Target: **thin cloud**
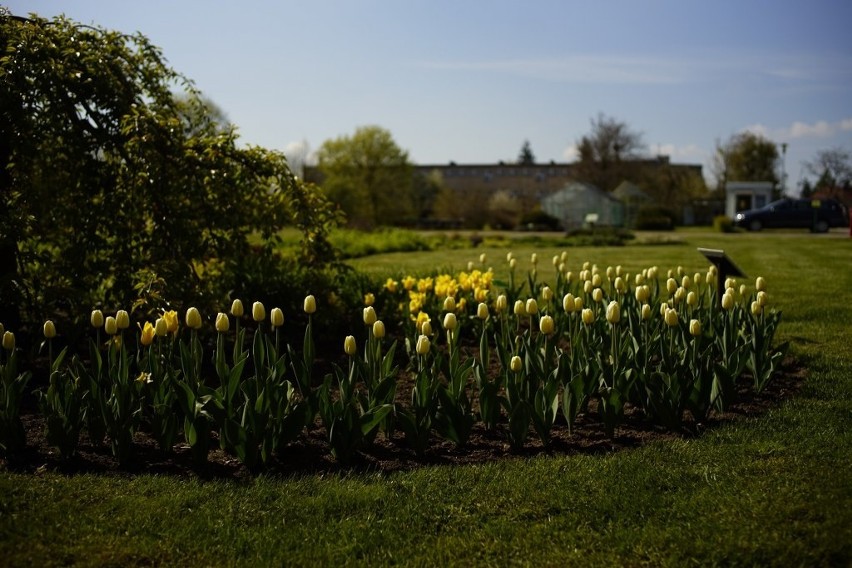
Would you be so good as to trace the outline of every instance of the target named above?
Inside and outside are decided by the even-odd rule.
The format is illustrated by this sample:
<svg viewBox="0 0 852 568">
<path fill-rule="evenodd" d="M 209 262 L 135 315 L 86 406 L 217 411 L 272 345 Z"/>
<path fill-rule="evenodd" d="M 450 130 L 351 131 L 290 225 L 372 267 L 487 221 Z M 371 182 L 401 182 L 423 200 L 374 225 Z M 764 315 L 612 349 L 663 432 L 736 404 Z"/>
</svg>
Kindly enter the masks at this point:
<svg viewBox="0 0 852 568">
<path fill-rule="evenodd" d="M 790 126 L 784 127 L 772 128 L 762 124 L 754 124 L 748 126 L 743 130 L 757 134 L 770 139 L 781 140 L 789 140 L 815 138 L 828 138 L 842 131 L 847 131 L 852 130 L 852 117 L 834 122 L 830 122 L 823 120 L 812 123 L 800 121 L 794 121 Z"/>
</svg>

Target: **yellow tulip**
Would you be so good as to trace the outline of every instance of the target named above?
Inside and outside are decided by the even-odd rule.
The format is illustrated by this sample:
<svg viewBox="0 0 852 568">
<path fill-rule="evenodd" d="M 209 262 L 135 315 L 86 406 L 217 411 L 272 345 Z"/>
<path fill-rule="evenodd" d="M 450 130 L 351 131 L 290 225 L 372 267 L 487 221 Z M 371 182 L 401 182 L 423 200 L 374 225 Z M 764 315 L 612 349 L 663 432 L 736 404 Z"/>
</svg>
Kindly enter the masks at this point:
<svg viewBox="0 0 852 568">
<path fill-rule="evenodd" d="M 634 282 L 636 286 L 640 286 L 644 284 L 646 278 L 644 274 L 640 273 L 637 273 L 634 279 Z"/>
<path fill-rule="evenodd" d="M 765 291 L 766 289 L 766 283 L 765 279 L 761 276 L 758 276 L 755 283 L 755 288 L 758 292 Z"/>
<path fill-rule="evenodd" d="M 552 298 L 553 297 L 553 293 L 552 289 L 548 286 L 544 286 L 542 289 L 541 294 L 542 298 L 545 302 L 549 302 Z"/>
<path fill-rule="evenodd" d="M 355 337 L 350 335 L 345 338 L 344 345 L 344 350 L 346 354 L 350 356 L 354 356 L 357 350 L 357 347 Z"/>
<path fill-rule="evenodd" d="M 682 277 L 681 283 L 681 287 L 687 290 L 691 287 L 692 283 L 691 278 L 687 275 L 686 275 Z"/>
<path fill-rule="evenodd" d="M 2 341 L 3 348 L 10 352 L 15 350 L 15 336 L 13 332 L 9 331 L 5 331 L 3 334 Z"/>
<path fill-rule="evenodd" d="M 373 306 L 375 302 L 375 297 L 373 293 L 366 293 L 364 297 L 364 305 L 367 306 Z"/>
<path fill-rule="evenodd" d="M 575 300 L 572 294 L 568 293 L 563 298 L 563 310 L 567 313 L 572 313 L 575 308 Z"/>
<path fill-rule="evenodd" d="M 607 307 L 606 312 L 606 317 L 607 321 L 611 324 L 617 324 L 620 320 L 620 305 L 615 301 L 611 301 Z"/>
<path fill-rule="evenodd" d="M 424 356 L 428 354 L 430 350 L 430 342 L 429 338 L 425 335 L 419 335 L 416 345 L 416 351 L 418 355 Z"/>
<path fill-rule="evenodd" d="M 534 266 L 536 266 L 538 261 L 537 253 L 532 253 L 531 256 L 531 264 Z"/>
<path fill-rule="evenodd" d="M 230 326 L 230 322 L 227 314 L 221 312 L 217 314 L 215 322 L 215 327 L 216 331 L 220 333 L 224 333 L 228 331 Z"/>
<path fill-rule="evenodd" d="M 768 303 L 768 296 L 766 292 L 761 290 L 757 293 L 756 300 L 759 304 L 761 307 L 765 307 Z"/>
<path fill-rule="evenodd" d="M 161 317 L 156 320 L 154 325 L 155 333 L 158 337 L 164 337 L 168 332 L 168 324 L 164 318 Z"/>
<path fill-rule="evenodd" d="M 676 280 L 673 278 L 668 278 L 667 282 L 666 283 L 666 288 L 668 292 L 670 295 L 674 294 L 678 287 Z"/>
<path fill-rule="evenodd" d="M 666 324 L 671 327 L 674 327 L 678 325 L 678 312 L 674 309 L 667 309 L 665 313 L 664 319 Z"/>
<path fill-rule="evenodd" d="M 539 324 L 541 333 L 548 335 L 553 334 L 555 327 L 554 321 L 552 317 L 548 315 L 545 315 L 541 317 Z"/>
<path fill-rule="evenodd" d="M 91 311 L 90 321 L 92 326 L 96 328 L 100 328 L 104 323 L 104 316 L 101 310 L 95 310 Z"/>
<path fill-rule="evenodd" d="M 592 293 L 592 299 L 597 303 L 598 303 L 602 302 L 603 298 L 603 294 L 601 288 L 595 288 Z"/>
<path fill-rule="evenodd" d="M 168 333 L 177 333 L 179 325 L 177 311 L 171 310 L 163 313 L 163 318 L 167 325 Z"/>
<path fill-rule="evenodd" d="M 190 307 L 187 311 L 185 317 L 185 322 L 187 326 L 191 329 L 200 329 L 202 325 L 202 319 L 198 309 L 194 307 Z"/>
<path fill-rule="evenodd" d="M 649 304 L 645 303 L 644 305 L 643 303 L 641 310 L 641 314 L 642 320 L 646 321 L 650 319 L 651 315 L 651 308 Z"/>
<path fill-rule="evenodd" d="M 621 276 L 617 276 L 615 280 L 614 286 L 617 292 L 622 293 L 624 293 L 626 289 L 626 284 L 624 280 Z"/>
<path fill-rule="evenodd" d="M 690 291 L 687 295 L 686 301 L 687 305 L 695 307 L 698 303 L 698 298 L 695 292 L 694 291 Z"/>
<path fill-rule="evenodd" d="M 510 365 L 511 370 L 516 373 L 520 372 L 522 368 L 522 359 L 516 355 L 511 358 Z"/>
<path fill-rule="evenodd" d="M 698 319 L 691 319 L 689 326 L 689 332 L 693 337 L 697 337 L 701 335 L 701 325 Z"/>
<path fill-rule="evenodd" d="M 304 300 L 303 305 L 304 312 L 308 314 L 312 314 L 316 312 L 317 307 L 316 306 L 316 301 L 314 295 L 307 295 Z"/>
<path fill-rule="evenodd" d="M 423 335 L 427 336 L 431 336 L 432 332 L 432 329 L 431 322 L 427 320 L 422 323 L 420 333 Z"/>
<path fill-rule="evenodd" d="M 702 283 L 702 277 L 701 273 L 697 272 L 695 272 L 693 277 L 693 281 L 696 286 L 701 285 Z"/>
<path fill-rule="evenodd" d="M 263 321 L 266 317 L 266 313 L 264 305 L 259 301 L 255 301 L 252 306 L 252 316 L 254 321 L 259 322 Z"/>
<path fill-rule="evenodd" d="M 526 315 L 525 312 L 525 305 L 523 301 L 521 300 L 516 300 L 513 311 L 515 315 L 519 316 L 523 316 Z"/>
<path fill-rule="evenodd" d="M 148 346 L 152 344 L 155 336 L 156 335 L 154 325 L 146 321 L 144 325 L 141 330 L 140 343 L 144 346 Z"/>
<path fill-rule="evenodd" d="M 538 313 L 538 308 L 536 300 L 533 298 L 529 298 L 526 303 L 525 310 L 527 315 L 533 315 Z"/>
<path fill-rule="evenodd" d="M 513 254 L 510 250 L 510 252 L 508 252 L 506 256 L 507 262 L 511 262 L 512 259 L 513 261 Z"/>
<path fill-rule="evenodd" d="M 283 326 L 284 322 L 284 316 L 283 312 L 280 308 L 276 307 L 271 310 L 270 318 L 272 326 L 276 328 Z"/>
<path fill-rule="evenodd" d="M 748 288 L 745 284 L 741 284 L 739 288 L 739 295 L 744 298 L 747 297 L 748 293 Z"/>
<path fill-rule="evenodd" d="M 727 310 L 731 310 L 734 306 L 735 301 L 733 294 L 726 292 L 722 298 L 722 305 L 723 309 Z"/>
<path fill-rule="evenodd" d="M 591 292 L 594 287 L 591 280 L 586 280 L 583 287 L 584 293 L 588 294 L 591 293 Z"/>
<path fill-rule="evenodd" d="M 513 270 L 515 269 L 517 265 L 517 261 L 515 258 L 511 258 L 509 262 L 510 269 Z"/>
<path fill-rule="evenodd" d="M 443 322 L 443 326 L 445 330 L 452 331 L 457 328 L 457 319 L 454 313 L 450 312 L 445 315 Z"/>
<path fill-rule="evenodd" d="M 232 303 L 230 314 L 234 316 L 234 317 L 239 318 L 244 315 L 244 308 L 242 303 L 240 299 L 234 299 Z"/>
<path fill-rule="evenodd" d="M 576 297 L 574 300 L 574 311 L 580 311 L 582 310 L 584 305 L 584 301 L 582 297 Z"/>
<path fill-rule="evenodd" d="M 477 307 L 477 317 L 482 320 L 487 320 L 489 316 L 489 312 L 487 304 L 483 303 L 479 303 Z"/>
<path fill-rule="evenodd" d="M 43 326 L 43 334 L 46 339 L 52 339 L 56 336 L 56 332 L 55 325 L 51 320 L 47 320 Z"/>
<path fill-rule="evenodd" d="M 384 338 L 385 334 L 385 328 L 384 323 L 380 320 L 376 320 L 372 327 L 372 331 L 375 338 L 380 339 Z"/>
<path fill-rule="evenodd" d="M 129 315 L 127 311 L 123 310 L 118 310 L 115 317 L 116 321 L 117 328 L 120 330 L 127 329 L 130 324 Z"/>
<path fill-rule="evenodd" d="M 109 335 L 115 335 L 118 331 L 116 319 L 112 316 L 106 317 L 104 326 L 105 328 L 105 332 Z"/>
<path fill-rule="evenodd" d="M 582 310 L 582 320 L 584 324 L 589 325 L 593 323 L 595 319 L 595 316 L 593 310 L 587 308 Z"/>
<path fill-rule="evenodd" d="M 499 313 L 503 313 L 507 308 L 507 296 L 502 294 L 497 297 L 495 304 L 495 310 Z"/>
<path fill-rule="evenodd" d="M 759 302 L 755 300 L 751 304 L 751 313 L 756 316 L 761 314 L 763 308 L 762 307 Z"/>
<path fill-rule="evenodd" d="M 591 282 L 593 287 L 598 287 L 602 286 L 602 279 L 600 275 L 601 274 L 594 274 L 592 277 Z"/>
<path fill-rule="evenodd" d="M 363 321 L 366 326 L 372 326 L 377 319 L 377 315 L 374 308 L 372 306 L 368 306 L 363 309 Z"/>
<path fill-rule="evenodd" d="M 487 261 L 487 257 L 486 253 L 481 253 L 479 257 L 479 262 L 484 265 Z"/>
</svg>

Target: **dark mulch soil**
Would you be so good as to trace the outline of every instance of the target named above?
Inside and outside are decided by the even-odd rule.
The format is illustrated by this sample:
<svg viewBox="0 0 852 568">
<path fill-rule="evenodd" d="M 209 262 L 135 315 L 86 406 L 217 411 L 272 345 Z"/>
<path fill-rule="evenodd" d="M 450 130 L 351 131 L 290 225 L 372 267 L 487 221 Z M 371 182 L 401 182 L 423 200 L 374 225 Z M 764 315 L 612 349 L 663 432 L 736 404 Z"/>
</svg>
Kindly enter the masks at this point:
<svg viewBox="0 0 852 568">
<path fill-rule="evenodd" d="M 725 413 L 712 413 L 706 421 L 696 422 L 687 418 L 682 432 L 672 432 L 649 423 L 641 411 L 628 406 L 623 421 L 612 438 L 607 437 L 592 402 L 588 412 L 578 415 L 573 433 L 569 433 L 561 414 L 553 429 L 551 447 L 545 450 L 532 429 L 525 446 L 521 451 L 512 450 L 507 442 L 505 422 L 494 431 L 487 431 L 481 423 L 477 423 L 467 444 L 460 448 L 449 442 L 433 436 L 431 448 L 421 458 L 408 448 L 401 432 L 396 432 L 390 440 L 381 435 L 348 466 L 340 466 L 329 453 L 325 429 L 318 422 L 262 470 L 267 475 L 286 476 L 354 471 L 387 473 L 436 464 L 474 464 L 507 459 L 520 459 L 541 454 L 560 455 L 609 453 L 642 446 L 655 441 L 699 436 L 705 431 L 730 422 L 760 415 L 794 395 L 802 386 L 807 370 L 788 357 L 780 373 L 761 393 L 755 393 L 747 379 L 740 381 L 736 403 Z M 48 470 L 68 474 L 92 472 L 129 476 L 140 474 L 157 474 L 206 479 L 250 479 L 256 472 L 249 472 L 237 458 L 218 449 L 218 441 L 213 441 L 208 465 L 194 467 L 187 444 L 177 444 L 171 453 L 162 452 L 150 436 L 143 432 L 136 433 L 132 463 L 120 468 L 107 446 L 93 446 L 83 432 L 77 456 L 66 462 L 60 461 L 54 449 L 47 445 L 44 436 L 44 418 L 28 411 L 22 417 L 27 434 L 27 447 L 23 452 L 0 460 L 0 470 L 39 474 Z"/>
</svg>

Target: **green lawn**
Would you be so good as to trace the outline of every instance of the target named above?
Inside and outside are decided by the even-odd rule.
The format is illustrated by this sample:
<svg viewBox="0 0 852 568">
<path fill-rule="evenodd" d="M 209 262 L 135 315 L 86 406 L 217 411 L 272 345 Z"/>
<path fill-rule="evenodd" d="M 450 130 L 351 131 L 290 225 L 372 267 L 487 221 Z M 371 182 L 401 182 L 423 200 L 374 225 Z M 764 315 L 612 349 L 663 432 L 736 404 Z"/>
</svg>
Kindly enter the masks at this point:
<svg viewBox="0 0 852 568">
<path fill-rule="evenodd" d="M 0 557 L 3 565 L 312 565 L 508 565 L 713 565 L 848 566 L 852 561 L 852 276 L 852 240 L 843 234 L 773 233 L 725 235 L 692 231 L 679 234 L 680 244 L 568 249 L 569 264 L 578 268 L 585 259 L 603 266 L 620 264 L 632 272 L 650 265 L 703 271 L 708 266 L 695 247 L 723 248 L 750 277 L 766 276 L 772 301 L 784 314 L 778 341 L 790 340 L 792 353 L 806 364 L 810 373 L 800 394 L 765 415 L 716 428 L 698 439 L 664 442 L 608 455 L 548 456 L 460 467 L 427 467 L 406 473 L 308 476 L 291 479 L 259 478 L 251 482 L 207 481 L 159 476 L 62 475 L 49 472 L 36 476 L 0 472 Z M 499 276 L 505 274 L 505 249 L 465 250 L 380 255 L 352 261 L 353 265 L 382 275 L 464 267 L 484 250 Z M 541 279 L 553 274 L 549 259 L 562 249 L 538 249 Z M 524 266 L 533 250 L 520 243 L 512 250 Z"/>
</svg>

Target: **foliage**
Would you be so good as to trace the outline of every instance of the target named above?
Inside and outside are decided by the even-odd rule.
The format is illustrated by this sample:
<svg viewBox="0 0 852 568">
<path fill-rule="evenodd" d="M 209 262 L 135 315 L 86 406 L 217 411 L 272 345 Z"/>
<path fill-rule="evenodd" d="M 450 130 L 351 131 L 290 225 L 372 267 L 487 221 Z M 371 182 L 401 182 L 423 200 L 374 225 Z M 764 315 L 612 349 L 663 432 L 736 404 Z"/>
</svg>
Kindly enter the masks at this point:
<svg viewBox="0 0 852 568">
<path fill-rule="evenodd" d="M 724 144 L 717 143 L 714 159 L 713 170 L 719 189 L 724 189 L 725 184 L 729 181 L 769 181 L 775 186 L 779 181 L 777 170 L 779 155 L 776 145 L 762 135 L 750 132 L 743 132 L 732 136 Z"/>
<path fill-rule="evenodd" d="M 817 178 L 813 186 L 807 185 L 810 190 L 823 192 L 830 197 L 838 197 L 839 190 L 852 186 L 852 154 L 846 149 L 841 147 L 819 150 L 813 160 L 805 163 L 806 171 Z M 803 187 L 802 196 L 807 197 Z"/>
<path fill-rule="evenodd" d="M 720 215 L 713 218 L 713 226 L 714 230 L 720 232 L 724 233 L 728 233 L 733 232 L 734 228 L 733 222 L 728 216 L 724 215 Z"/>
<path fill-rule="evenodd" d="M 591 132 L 581 137 L 577 142 L 578 160 L 576 164 L 576 177 L 607 191 L 612 191 L 621 180 L 635 178 L 635 160 L 645 152 L 645 146 L 641 133 L 634 131 L 624 122 L 599 112 L 598 117 L 591 120 Z"/>
<path fill-rule="evenodd" d="M 666 206 L 642 206 L 637 213 L 636 222 L 636 228 L 639 230 L 673 230 L 675 226 L 675 215 Z"/>
<path fill-rule="evenodd" d="M 11 331 L 4 331 L 3 336 L 3 348 L 0 352 L 0 450 L 7 452 L 17 452 L 25 446 L 25 433 L 20 417 L 21 401 L 26 387 L 33 374 L 29 371 L 18 373 L 18 351 L 15 346 L 14 336 Z"/>
<path fill-rule="evenodd" d="M 535 157 L 530 144 L 529 140 L 525 140 L 522 146 L 518 156 L 517 163 L 521 165 L 535 165 Z"/>
<path fill-rule="evenodd" d="M 322 179 L 321 184 L 326 195 L 345 212 L 351 225 L 369 228 L 384 225 L 394 225 L 408 220 L 412 214 L 412 167 L 407 153 L 396 144 L 389 131 L 377 126 L 359 127 L 352 136 L 345 136 L 325 141 L 318 151 L 318 168 Z"/>
<path fill-rule="evenodd" d="M 537 230 L 535 231 L 545 230 L 556 231 L 560 229 L 560 220 L 539 209 L 528 213 L 521 217 L 519 223 L 520 228 L 526 230 Z"/>
<path fill-rule="evenodd" d="M 313 265 L 325 261 L 330 249 L 325 234 L 338 219 L 318 190 L 293 179 L 283 155 L 257 147 L 240 147 L 235 129 L 222 123 L 191 82 L 167 66 L 160 50 L 139 34 L 131 35 L 80 25 L 66 19 L 18 18 L 0 15 L 0 73 L 4 86 L 0 94 L 0 226 L 4 227 L 0 239 L 0 303 L 6 310 L 16 306 L 30 321 L 51 313 L 82 313 L 94 305 L 128 305 L 136 298 L 135 285 L 147 281 L 152 269 L 168 286 L 169 302 L 186 303 L 191 299 L 205 306 L 225 295 L 237 276 L 235 263 L 250 249 L 247 238 L 252 233 L 268 238 L 287 222 L 303 231 L 302 262 Z M 16 321 L 18 314 L 0 314 L 8 322 Z"/>
</svg>

